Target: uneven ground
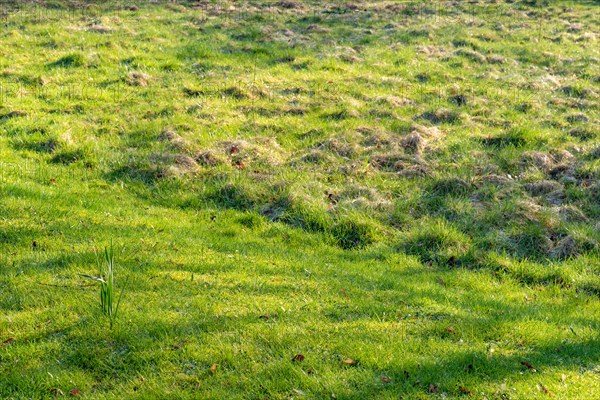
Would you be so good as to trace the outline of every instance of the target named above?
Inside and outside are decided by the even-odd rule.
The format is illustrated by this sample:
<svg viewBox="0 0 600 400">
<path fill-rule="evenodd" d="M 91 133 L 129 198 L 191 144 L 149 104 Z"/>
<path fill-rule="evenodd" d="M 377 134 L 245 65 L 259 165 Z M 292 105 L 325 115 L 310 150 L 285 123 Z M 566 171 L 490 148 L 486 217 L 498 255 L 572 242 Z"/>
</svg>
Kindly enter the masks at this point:
<svg viewBox="0 0 600 400">
<path fill-rule="evenodd" d="M 600 2 L 559 2 L 334 2 L 291 0 L 148 4 L 0 4 L 0 398 L 27 399 L 77 394 L 83 398 L 117 399 L 128 398 L 483 398 L 492 399 L 595 398 L 600 391 Z M 99 308 L 98 288 L 79 275 L 96 273 L 94 249 L 106 246 L 112 239 L 118 248 L 117 286 L 129 281 L 116 327 L 111 331 Z"/>
</svg>

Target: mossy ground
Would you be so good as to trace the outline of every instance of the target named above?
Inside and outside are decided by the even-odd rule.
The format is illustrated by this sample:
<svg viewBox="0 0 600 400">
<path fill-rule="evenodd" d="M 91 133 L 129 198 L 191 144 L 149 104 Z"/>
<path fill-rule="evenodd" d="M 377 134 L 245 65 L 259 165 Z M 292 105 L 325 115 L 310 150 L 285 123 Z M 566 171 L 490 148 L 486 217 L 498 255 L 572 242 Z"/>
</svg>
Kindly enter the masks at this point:
<svg viewBox="0 0 600 400">
<path fill-rule="evenodd" d="M 0 3 L 0 65 L 0 398 L 50 398 L 77 388 L 82 398 L 512 398 L 595 398 L 600 390 L 600 244 L 600 37 L 597 2 L 332 2 L 284 1 L 129 3 L 46 4 Z M 117 284 L 130 280 L 114 330 L 100 314 L 97 289 L 79 275 L 95 273 L 95 249 L 112 241 L 117 245 Z"/>
</svg>

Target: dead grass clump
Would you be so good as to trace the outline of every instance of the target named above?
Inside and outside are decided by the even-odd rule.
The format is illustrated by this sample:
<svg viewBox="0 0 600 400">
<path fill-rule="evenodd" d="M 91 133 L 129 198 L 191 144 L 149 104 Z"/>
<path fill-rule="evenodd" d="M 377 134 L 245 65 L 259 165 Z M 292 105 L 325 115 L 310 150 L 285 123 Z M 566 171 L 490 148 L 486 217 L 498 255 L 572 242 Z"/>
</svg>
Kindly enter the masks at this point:
<svg viewBox="0 0 600 400">
<path fill-rule="evenodd" d="M 551 192 L 546 196 L 546 200 L 549 204 L 557 206 L 562 204 L 565 201 L 566 197 L 566 193 L 564 189 L 560 188 Z"/>
<path fill-rule="evenodd" d="M 358 146 L 355 144 L 346 142 L 336 138 L 332 138 L 327 140 L 316 145 L 316 148 L 324 150 L 328 150 L 338 155 L 343 157 L 350 158 L 357 155 L 359 151 Z"/>
<path fill-rule="evenodd" d="M 239 100 L 246 99 L 250 99 L 254 97 L 251 94 L 236 86 L 231 86 L 233 87 L 229 87 L 222 90 L 221 93 L 223 97 L 228 97 L 233 98 Z"/>
<path fill-rule="evenodd" d="M 441 138 L 444 134 L 440 129 L 434 126 L 430 127 L 426 127 L 418 124 L 414 124 L 411 126 L 412 132 L 400 140 L 399 145 L 405 151 L 411 154 L 420 155 L 424 150 L 429 142 Z"/>
<path fill-rule="evenodd" d="M 557 149 L 550 152 L 554 160 L 559 163 L 568 162 L 573 162 L 575 158 L 572 153 L 564 149 Z"/>
<path fill-rule="evenodd" d="M 189 147 L 189 145 L 185 139 L 172 130 L 166 129 L 158 136 L 159 140 L 167 142 L 175 148 L 179 150 L 187 150 Z"/>
<path fill-rule="evenodd" d="M 177 133 L 171 130 L 167 129 L 166 129 L 159 135 L 159 139 L 164 141 L 173 142 L 181 140 L 183 140 Z"/>
<path fill-rule="evenodd" d="M 448 57 L 450 53 L 442 46 L 428 46 L 417 46 L 416 48 L 419 53 L 424 54 L 430 58 L 434 57 L 435 58 L 443 58 Z M 406 47 L 403 45 L 399 45 L 396 47 Z M 397 46 L 392 46 L 395 47 Z"/>
<path fill-rule="evenodd" d="M 287 106 L 289 107 L 285 107 L 282 111 L 283 114 L 287 115 L 296 116 L 300 116 L 305 115 L 308 111 L 305 107 L 299 106 Z"/>
<path fill-rule="evenodd" d="M 595 133 L 585 128 L 579 127 L 575 127 L 568 132 L 570 136 L 586 141 L 591 139 L 595 137 L 596 135 Z"/>
<path fill-rule="evenodd" d="M 428 111 L 420 115 L 420 117 L 431 122 L 435 124 L 444 123 L 454 123 L 460 119 L 459 114 L 451 110 L 445 108 L 441 108 L 434 111 Z"/>
<path fill-rule="evenodd" d="M 412 130 L 417 132 L 421 134 L 426 138 L 431 139 L 437 139 L 442 137 L 446 134 L 438 128 L 439 127 L 433 126 L 427 127 L 422 125 L 416 124 L 412 124 L 411 127 Z"/>
<path fill-rule="evenodd" d="M 557 259 L 566 259 L 574 257 L 587 252 L 597 251 L 598 247 L 598 242 L 591 238 L 574 235 L 568 235 L 560 240 L 552 249 L 550 252 L 550 257 Z"/>
<path fill-rule="evenodd" d="M 226 141 L 219 144 L 222 153 L 230 160 L 233 165 L 244 168 L 250 164 L 259 164 L 265 166 L 275 166 L 280 165 L 287 160 L 287 154 L 279 145 L 274 138 L 268 137 L 256 138 L 251 142 L 244 140 Z"/>
<path fill-rule="evenodd" d="M 281 8 L 288 9 L 299 10 L 303 8 L 302 4 L 289 0 L 284 0 L 276 3 L 277 6 Z"/>
<path fill-rule="evenodd" d="M 301 156 L 296 160 L 295 160 L 290 164 L 293 166 L 300 164 L 325 164 L 331 162 L 331 158 L 327 152 L 319 149 L 314 149 Z"/>
<path fill-rule="evenodd" d="M 403 138 L 400 142 L 401 147 L 408 152 L 414 154 L 421 154 L 426 144 L 425 140 L 421 134 L 415 131 L 412 132 L 412 133 Z"/>
<path fill-rule="evenodd" d="M 550 252 L 550 257 L 557 259 L 564 259 L 568 258 L 572 256 L 576 253 L 577 248 L 577 244 L 574 238 L 567 236 L 559 241 Z"/>
<path fill-rule="evenodd" d="M 562 178 L 571 181 L 576 181 L 574 177 L 575 171 L 575 165 L 563 163 L 556 166 L 549 171 L 549 174 L 552 179 L 557 179 Z"/>
<path fill-rule="evenodd" d="M 573 205 L 566 205 L 558 207 L 556 211 L 559 216 L 566 222 L 588 222 L 588 219 L 583 212 Z"/>
<path fill-rule="evenodd" d="M 327 33 L 331 32 L 331 29 L 321 26 L 317 24 L 311 24 L 306 28 L 307 32 L 320 33 Z"/>
<path fill-rule="evenodd" d="M 560 87 L 559 91 L 570 97 L 584 98 L 590 95 L 591 93 L 590 89 L 586 88 L 583 88 L 579 86 L 567 85 Z"/>
<path fill-rule="evenodd" d="M 339 207 L 363 210 L 367 209 L 376 210 L 383 210 L 391 208 L 392 202 L 383 195 L 377 189 L 356 185 L 352 185 L 339 194 L 339 200 L 338 205 Z"/>
<path fill-rule="evenodd" d="M 342 174 L 346 176 L 356 176 L 363 175 L 368 171 L 368 167 L 365 168 L 365 165 L 361 164 L 357 162 L 350 162 L 344 164 L 339 167 L 338 171 Z"/>
<path fill-rule="evenodd" d="M 376 132 L 371 135 L 367 137 L 362 141 L 362 145 L 368 147 L 373 147 L 380 148 L 385 146 L 389 146 L 392 142 L 392 139 L 390 135 L 384 132 Z"/>
<path fill-rule="evenodd" d="M 364 126 L 357 128 L 357 132 L 363 137 L 361 144 L 366 147 L 373 147 L 380 148 L 384 146 L 388 146 L 392 143 L 392 139 L 389 133 L 386 132 L 379 128 L 373 128 Z"/>
<path fill-rule="evenodd" d="M 545 195 L 558 190 L 562 189 L 562 185 L 555 181 L 545 180 L 531 183 L 525 185 L 525 188 L 531 195 L 536 196 Z"/>
<path fill-rule="evenodd" d="M 491 55 L 487 57 L 487 59 L 488 63 L 493 64 L 502 64 L 506 63 L 506 58 L 500 55 Z"/>
<path fill-rule="evenodd" d="M 100 24 L 96 25 L 92 25 L 88 27 L 88 31 L 104 34 L 104 33 L 108 33 L 112 31 L 112 28 L 102 25 L 98 25 Z"/>
<path fill-rule="evenodd" d="M 522 156 L 522 164 L 525 166 L 534 166 L 546 174 L 549 174 L 552 179 L 557 179 L 563 177 L 572 178 L 575 171 L 575 159 L 571 153 L 565 150 L 556 150 L 549 154 L 537 151 L 533 151 L 525 152 Z"/>
<path fill-rule="evenodd" d="M 382 104 L 387 105 L 393 108 L 398 108 L 417 104 L 413 100 L 392 95 L 386 96 L 379 96 L 374 98 L 375 102 Z"/>
<path fill-rule="evenodd" d="M 573 124 L 579 122 L 588 122 L 588 118 L 585 114 L 581 113 L 576 113 L 568 115 L 565 118 L 568 122 Z"/>
<path fill-rule="evenodd" d="M 266 36 L 271 38 L 272 41 L 285 43 L 293 47 L 306 43 L 307 39 L 303 36 L 289 29 L 281 29 L 283 30 L 278 30 L 270 34 L 266 35 Z M 252 51 L 252 48 L 250 46 L 249 51 Z"/>
<path fill-rule="evenodd" d="M 146 87 L 148 84 L 151 78 L 150 76 L 144 73 L 137 71 L 133 71 L 128 74 L 126 79 L 126 83 L 129 85 L 133 86 Z"/>
<path fill-rule="evenodd" d="M 482 63 L 486 63 L 488 61 L 487 57 L 477 51 L 465 48 L 462 48 L 454 52 L 455 55 L 464 57 L 474 62 Z"/>
<path fill-rule="evenodd" d="M 494 174 L 488 174 L 490 175 L 485 175 L 478 178 L 477 177 L 476 183 L 487 183 L 498 186 L 506 186 L 513 182 L 511 179 L 505 176 Z"/>
<path fill-rule="evenodd" d="M 174 162 L 175 164 L 181 171 L 186 172 L 192 172 L 198 169 L 198 165 L 196 161 L 192 158 L 189 156 L 181 154 L 177 154 L 174 158 Z"/>
<path fill-rule="evenodd" d="M 370 164 L 373 168 L 381 170 L 394 171 L 396 170 L 396 164 L 401 161 L 412 165 L 413 163 L 408 157 L 401 153 L 392 152 L 390 153 L 382 154 L 378 154 L 374 155 L 371 159 Z"/>
<path fill-rule="evenodd" d="M 339 58 L 340 60 L 348 63 L 359 63 L 363 61 L 361 58 L 354 55 L 348 54 L 343 54 L 339 56 Z"/>
<path fill-rule="evenodd" d="M 522 154 L 522 163 L 526 165 L 532 165 L 540 169 L 544 172 L 547 173 L 554 168 L 556 164 L 552 157 L 545 153 L 537 151 L 529 151 Z"/>
<path fill-rule="evenodd" d="M 431 168 L 425 164 L 406 165 L 405 163 L 398 162 L 395 166 L 396 171 L 398 171 L 398 175 L 402 177 L 411 178 L 417 178 L 424 177 L 432 175 Z"/>
<path fill-rule="evenodd" d="M 197 163 L 201 165 L 209 167 L 213 167 L 224 164 L 227 162 L 222 156 L 211 150 L 204 150 L 196 154 L 194 158 Z"/>
<path fill-rule="evenodd" d="M 149 173 L 156 178 L 167 178 L 180 177 L 194 173 L 198 168 L 198 164 L 189 156 L 181 154 L 166 154 L 159 153 L 151 155 L 148 159 L 150 164 L 149 168 L 146 168 L 146 173 Z"/>
</svg>

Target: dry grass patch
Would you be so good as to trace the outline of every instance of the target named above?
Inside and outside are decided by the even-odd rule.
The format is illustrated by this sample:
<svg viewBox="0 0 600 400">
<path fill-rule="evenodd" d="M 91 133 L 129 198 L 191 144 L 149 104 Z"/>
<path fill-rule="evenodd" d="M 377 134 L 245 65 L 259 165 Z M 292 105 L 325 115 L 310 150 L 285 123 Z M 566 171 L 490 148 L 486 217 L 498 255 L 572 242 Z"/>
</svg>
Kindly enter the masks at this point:
<svg viewBox="0 0 600 400">
<path fill-rule="evenodd" d="M 128 74 L 125 80 L 126 83 L 131 86 L 146 87 L 149 83 L 151 78 L 150 75 L 144 73 L 139 71 L 133 71 Z"/>
</svg>

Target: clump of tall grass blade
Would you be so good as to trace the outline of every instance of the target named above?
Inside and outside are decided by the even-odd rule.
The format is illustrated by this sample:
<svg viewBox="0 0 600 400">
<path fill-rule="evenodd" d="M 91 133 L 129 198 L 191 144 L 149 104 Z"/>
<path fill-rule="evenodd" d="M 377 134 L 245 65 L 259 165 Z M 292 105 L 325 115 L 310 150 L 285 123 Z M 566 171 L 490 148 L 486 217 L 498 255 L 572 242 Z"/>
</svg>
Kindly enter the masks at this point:
<svg viewBox="0 0 600 400">
<path fill-rule="evenodd" d="M 115 266 L 113 245 L 111 240 L 110 247 L 105 248 L 103 253 L 96 250 L 96 258 L 99 275 L 97 276 L 81 274 L 83 276 L 92 279 L 100 283 L 100 296 L 101 308 L 104 315 L 108 317 L 110 326 L 111 330 L 112 329 L 118 314 L 120 302 L 127 285 L 127 281 L 121 289 L 119 296 L 115 298 L 115 289 L 114 268 Z"/>
</svg>

